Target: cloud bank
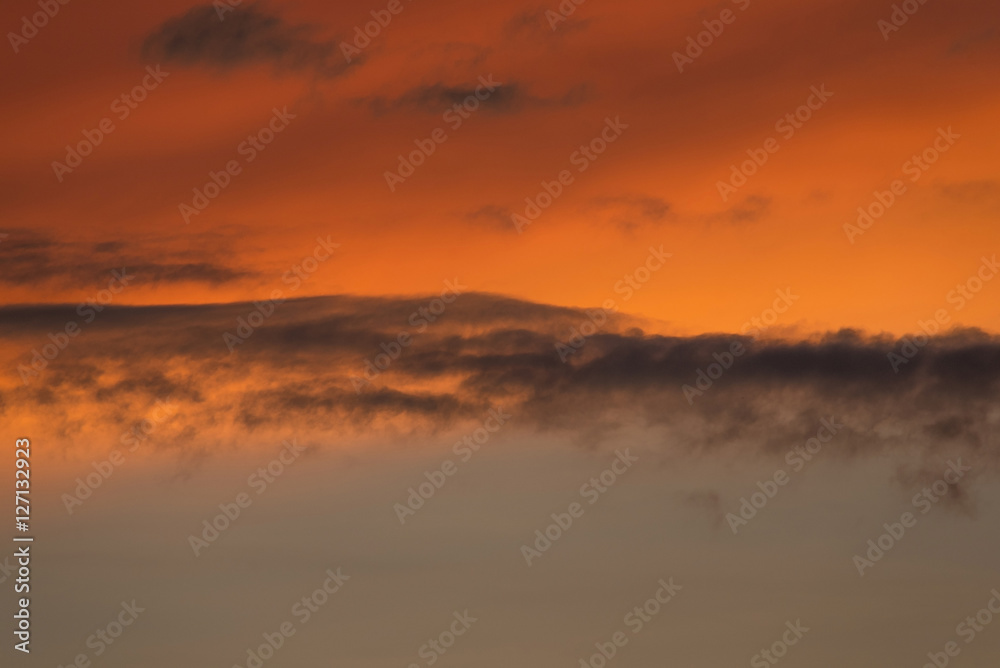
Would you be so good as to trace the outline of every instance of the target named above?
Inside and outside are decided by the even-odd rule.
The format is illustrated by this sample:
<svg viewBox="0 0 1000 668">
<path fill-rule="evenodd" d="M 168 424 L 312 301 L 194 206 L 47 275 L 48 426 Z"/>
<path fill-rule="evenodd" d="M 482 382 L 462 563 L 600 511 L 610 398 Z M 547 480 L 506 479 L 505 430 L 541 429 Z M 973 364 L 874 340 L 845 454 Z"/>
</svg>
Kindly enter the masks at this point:
<svg viewBox="0 0 1000 668">
<path fill-rule="evenodd" d="M 688 338 L 646 334 L 627 318 L 615 314 L 591 337 L 575 338 L 592 319 L 583 311 L 473 293 L 460 295 L 441 312 L 433 298 L 324 297 L 265 304 L 105 308 L 58 356 L 24 384 L 18 373 L 68 320 L 80 320 L 72 307 L 24 307 L 0 309 L 0 333 L 6 352 L 1 410 L 8 416 L 31 416 L 70 439 L 88 421 L 117 430 L 160 398 L 176 402 L 184 429 L 175 434 L 175 448 L 232 446 L 291 427 L 318 442 L 335 443 L 370 434 L 437 433 L 475 420 L 492 406 L 503 406 L 526 432 L 570 439 L 586 447 L 613 446 L 636 435 L 671 453 L 705 456 L 732 451 L 751 457 L 778 455 L 813 434 L 820 419 L 832 416 L 847 426 L 830 448 L 844 457 L 898 455 L 916 462 L 943 453 L 962 452 L 994 466 L 998 452 L 994 431 L 1000 420 L 1000 337 L 964 329 L 931 339 L 895 374 L 887 358 L 902 342 L 847 330 L 796 340 L 766 340 L 718 333 Z M 564 363 L 557 346 L 584 342 Z M 734 342 L 746 349 L 743 355 L 728 358 Z"/>
</svg>

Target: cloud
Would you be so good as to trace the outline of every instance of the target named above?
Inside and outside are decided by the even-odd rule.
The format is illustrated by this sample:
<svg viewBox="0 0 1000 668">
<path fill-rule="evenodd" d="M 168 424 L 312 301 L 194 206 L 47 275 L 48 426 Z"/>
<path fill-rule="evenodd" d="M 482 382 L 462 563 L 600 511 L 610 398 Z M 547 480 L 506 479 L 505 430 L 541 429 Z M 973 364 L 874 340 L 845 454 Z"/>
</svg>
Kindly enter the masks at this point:
<svg viewBox="0 0 1000 668">
<path fill-rule="evenodd" d="M 590 25 L 590 19 L 580 19 L 572 15 L 565 17 L 555 11 L 544 8 L 538 8 L 522 12 L 512 17 L 504 26 L 504 35 L 509 39 L 526 39 L 534 40 L 554 38 L 560 37 L 584 30 Z M 554 26 L 547 14 L 550 10 L 558 18 Z"/>
<path fill-rule="evenodd" d="M 515 231 L 511 216 L 513 213 L 509 208 L 491 204 L 487 204 L 474 211 L 464 214 L 465 220 L 475 223 L 483 222 L 496 229 L 506 231 Z"/>
<path fill-rule="evenodd" d="M 176 63 L 183 66 L 205 66 L 226 69 L 264 63 L 273 65 L 277 73 L 312 72 L 321 77 L 332 77 L 342 74 L 348 65 L 334 40 L 313 40 L 314 26 L 292 25 L 276 14 L 269 13 L 256 4 L 238 6 L 223 14 L 212 5 L 198 5 L 181 16 L 168 20 L 154 30 L 143 42 L 142 53 L 147 60 L 165 63 Z"/>
<path fill-rule="evenodd" d="M 1000 180 L 973 180 L 941 184 L 937 187 L 943 195 L 954 202 L 969 204 L 980 204 L 986 206 L 996 207 L 1000 201 Z"/>
<path fill-rule="evenodd" d="M 7 235 L 0 247 L 0 262 L 5 268 L 0 274 L 0 283 L 17 286 L 45 283 L 54 283 L 63 286 L 106 286 L 113 270 L 125 268 L 144 284 L 193 282 L 217 285 L 258 277 L 256 272 L 233 268 L 213 262 L 209 258 L 213 255 L 209 250 L 171 251 L 162 240 L 153 240 L 145 244 L 138 242 L 107 241 L 96 243 L 58 241 L 43 233 L 31 230 L 9 228 L 1 233 Z M 201 238 L 203 247 L 208 239 Z"/>
<path fill-rule="evenodd" d="M 645 195 L 626 195 L 611 197 L 599 197 L 592 200 L 592 207 L 609 215 L 610 221 L 624 231 L 633 232 L 647 223 L 659 224 L 672 217 L 672 206 L 662 198 Z"/>
<path fill-rule="evenodd" d="M 576 107 L 587 100 L 587 85 L 577 85 L 561 95 L 550 97 L 532 95 L 518 82 L 500 82 L 496 86 L 492 77 L 484 77 L 478 81 L 457 85 L 449 85 L 438 83 L 415 87 L 394 98 L 376 96 L 365 100 L 374 115 L 379 116 L 390 113 L 407 112 L 437 114 L 471 99 L 484 110 L 498 113 L 510 114 L 534 109 Z M 491 92 L 484 89 L 482 81 L 490 82 L 496 88 Z M 484 100 L 476 97 L 477 89 L 483 95 L 490 93 Z"/>
<path fill-rule="evenodd" d="M 627 317 L 614 316 L 563 364 L 557 351 L 588 318 L 582 311 L 482 294 L 464 294 L 431 321 L 419 315 L 431 298 L 323 297 L 277 303 L 269 318 L 248 319 L 257 308 L 253 303 L 197 306 L 111 307 L 25 387 L 17 379 L 17 369 L 75 314 L 71 307 L 0 308 L 0 332 L 8 369 L 0 394 L 12 414 L 44 416 L 44 426 L 73 434 L 72 412 L 79 411 L 92 424 L 103 423 L 168 393 L 181 403 L 186 425 L 196 428 L 198 447 L 211 447 L 258 435 L 276 434 L 292 422 L 303 433 L 328 441 L 374 433 L 434 432 L 449 429 L 498 405 L 517 415 L 520 428 L 573 440 L 591 447 L 641 439 L 676 456 L 775 457 L 814 434 L 821 418 L 834 418 L 845 426 L 829 450 L 843 458 L 894 456 L 917 465 L 951 453 L 972 454 L 987 467 L 995 468 L 1000 452 L 992 432 L 1000 421 L 1000 339 L 975 330 L 958 330 L 933 339 L 896 375 L 887 358 L 900 342 L 847 330 L 799 340 L 757 340 L 726 334 L 680 337 L 645 334 Z M 241 321 L 259 324 L 230 355 L 222 335 L 238 333 Z M 725 357 L 735 341 L 747 348 L 737 359 Z M 405 331 L 411 339 L 406 347 L 393 345 Z M 370 384 L 358 384 L 368 369 Z M 703 394 L 684 393 L 687 385 Z"/>
<path fill-rule="evenodd" d="M 704 220 L 710 223 L 722 223 L 736 225 L 759 222 L 770 213 L 773 200 L 762 196 L 751 195 L 746 197 L 728 209 L 724 211 L 704 216 Z"/>
<path fill-rule="evenodd" d="M 978 461 L 971 459 L 967 459 L 961 463 L 967 466 L 971 466 L 972 470 L 965 474 L 961 484 L 949 484 L 946 493 L 939 498 L 939 502 L 944 506 L 968 517 L 975 517 L 977 513 L 977 501 L 972 490 L 976 488 L 974 482 L 982 476 L 982 471 L 977 467 Z M 925 462 L 902 462 L 897 467 L 894 481 L 902 491 L 907 492 L 919 489 L 928 489 L 936 482 L 942 479 L 944 467 L 940 466 L 932 466 Z"/>
<path fill-rule="evenodd" d="M 626 195 L 611 197 L 598 197 L 591 200 L 581 208 L 582 214 L 581 219 L 611 223 L 626 233 L 631 233 L 646 225 L 656 225 L 674 219 L 671 205 L 661 198 L 643 195 Z M 461 215 L 466 221 L 477 224 L 482 223 L 500 231 L 517 232 L 512 220 L 513 210 L 507 206 L 492 204 L 486 204 L 477 209 Z"/>
</svg>

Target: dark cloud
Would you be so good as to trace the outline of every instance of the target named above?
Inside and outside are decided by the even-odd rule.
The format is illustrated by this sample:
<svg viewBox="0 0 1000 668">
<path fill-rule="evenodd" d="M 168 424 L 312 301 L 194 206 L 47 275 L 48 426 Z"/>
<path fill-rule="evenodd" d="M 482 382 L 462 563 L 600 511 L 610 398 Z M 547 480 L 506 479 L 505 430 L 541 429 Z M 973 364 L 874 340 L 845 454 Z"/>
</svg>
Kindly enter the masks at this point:
<svg viewBox="0 0 1000 668">
<path fill-rule="evenodd" d="M 724 211 L 705 216 L 706 221 L 712 223 L 721 223 L 737 225 L 759 222 L 769 214 L 773 200 L 762 196 L 751 195 L 744 198 Z"/>
<path fill-rule="evenodd" d="M 149 281 L 153 283 L 166 282 L 170 283 L 187 282 L 197 282 L 217 285 L 249 278 L 255 278 L 259 275 L 255 272 L 233 269 L 228 267 L 207 262 L 163 263 L 146 263 L 138 262 L 130 265 L 130 271 L 142 277 L 143 282 Z"/>
<path fill-rule="evenodd" d="M 629 233 L 647 225 L 658 225 L 675 218 L 670 204 L 661 198 L 642 195 L 627 195 L 622 196 L 594 198 L 581 208 L 583 219 L 609 223 Z M 474 211 L 464 213 L 463 217 L 466 221 L 477 224 L 485 224 L 502 231 L 517 232 L 512 219 L 513 210 L 508 207 L 495 204 L 487 204 Z"/>
<path fill-rule="evenodd" d="M 999 450 L 992 432 L 1000 421 L 1000 339 L 975 330 L 960 330 L 932 339 L 896 374 L 886 356 L 901 349 L 899 340 L 846 330 L 798 341 L 758 340 L 732 335 L 673 337 L 644 334 L 627 318 L 615 316 L 563 363 L 556 344 L 568 344 L 589 319 L 584 312 L 481 294 L 463 294 L 431 323 L 419 313 L 431 300 L 347 297 L 310 298 L 283 303 L 230 354 L 223 337 L 258 308 L 251 304 L 108 308 L 66 351 L 24 387 L 17 380 L 17 364 L 26 365 L 33 351 L 75 314 L 71 307 L 0 308 L 0 334 L 10 355 L 6 406 L 20 412 L 48 411 L 58 423 L 59 402 L 92 408 L 93 420 L 100 421 L 104 407 L 140 405 L 166 393 L 179 398 L 188 424 L 195 424 L 202 441 L 277 429 L 290 423 L 329 439 L 379 431 L 442 430 L 497 405 L 517 414 L 520 428 L 574 439 L 589 446 L 618 443 L 631 428 L 673 454 L 775 457 L 815 434 L 820 419 L 832 417 L 844 426 L 828 449 L 843 458 L 895 456 L 921 466 L 945 453 L 967 453 L 989 468 L 996 465 Z M 377 355 L 385 368 L 366 384 L 357 382 Z M 744 346 L 747 353 L 729 360 L 727 356 L 734 342 Z M 405 331 L 413 343 L 397 350 L 393 343 Z"/>
<path fill-rule="evenodd" d="M 510 209 L 496 205 L 488 204 L 474 211 L 464 214 L 465 220 L 475 223 L 485 223 L 494 228 L 507 231 L 514 232 L 515 230 L 511 217 L 513 212 Z"/>
<path fill-rule="evenodd" d="M 192 282 L 216 285 L 256 277 L 258 273 L 224 266 L 208 259 L 212 255 L 208 250 L 168 251 L 154 240 L 148 243 L 109 241 L 92 244 L 70 241 L 59 241 L 43 233 L 24 229 L 9 229 L 2 233 L 8 236 L 0 246 L 0 283 L 17 286 L 44 283 L 53 283 L 65 286 L 106 286 L 112 275 L 112 271 L 125 269 L 144 284 Z"/>
<path fill-rule="evenodd" d="M 144 58 L 153 62 L 176 63 L 182 66 L 206 66 L 225 69 L 263 63 L 273 65 L 277 73 L 296 72 L 312 72 L 321 77 L 338 76 L 349 66 L 336 41 L 314 39 L 315 27 L 290 24 L 278 15 L 270 13 L 257 4 L 245 4 L 221 14 L 214 5 L 201 5 L 193 8 L 183 15 L 167 20 L 145 39 L 142 48 Z"/>
<path fill-rule="evenodd" d="M 995 210 L 1000 206 L 1000 181 L 990 180 L 973 180 L 957 182 L 946 183 L 939 186 L 940 193 L 955 204 L 978 206 Z"/>
<path fill-rule="evenodd" d="M 660 224 L 673 217 L 671 205 L 661 198 L 644 195 L 627 195 L 611 197 L 600 197 L 592 200 L 592 208 L 609 216 L 610 222 L 627 232 L 632 232 L 648 223 Z"/>
<path fill-rule="evenodd" d="M 111 241 L 109 242 L 104 242 L 98 243 L 93 246 L 93 251 L 96 253 L 103 253 L 116 252 L 124 249 L 125 245 L 121 242 Z"/>
<path fill-rule="evenodd" d="M 475 103 L 467 106 L 481 105 L 481 109 L 498 113 L 515 113 L 536 109 L 574 107 L 586 101 L 588 92 L 586 85 L 577 85 L 561 95 L 547 97 L 530 94 L 521 83 L 513 82 L 498 82 L 490 77 L 484 76 L 479 80 L 459 85 L 449 85 L 438 83 L 413 88 L 394 98 L 374 97 L 364 100 L 375 116 L 398 112 L 411 112 L 439 114 L 472 98 Z M 484 87 L 484 82 L 495 88 L 491 93 Z M 488 92 L 486 99 L 478 99 L 476 95 L 477 89 L 484 98 Z"/>
</svg>

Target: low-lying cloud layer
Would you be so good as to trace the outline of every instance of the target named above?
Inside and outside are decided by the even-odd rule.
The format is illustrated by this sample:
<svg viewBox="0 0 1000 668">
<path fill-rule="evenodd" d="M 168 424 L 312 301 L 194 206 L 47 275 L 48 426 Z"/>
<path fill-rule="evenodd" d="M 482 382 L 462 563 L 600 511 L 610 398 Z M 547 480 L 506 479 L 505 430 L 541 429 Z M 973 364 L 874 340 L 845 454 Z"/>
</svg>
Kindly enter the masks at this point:
<svg viewBox="0 0 1000 668">
<path fill-rule="evenodd" d="M 795 341 L 767 340 L 720 334 L 683 338 L 645 334 L 625 317 L 613 316 L 594 333 L 587 312 L 480 294 L 461 294 L 450 305 L 433 299 L 337 297 L 313 298 L 279 303 L 154 307 L 107 307 L 87 324 L 69 306 L 0 309 L 0 333 L 7 351 L 1 408 L 8 418 L 32 416 L 73 443 L 86 423 L 124 429 L 158 399 L 168 399 L 179 407 L 173 446 L 184 449 L 234 445 L 290 427 L 313 442 L 335 443 L 373 434 L 434 433 L 480 418 L 490 406 L 503 406 L 527 432 L 569 438 L 589 447 L 621 444 L 622 439 L 639 438 L 673 453 L 705 455 L 729 450 L 749 456 L 780 454 L 814 434 L 820 419 L 831 416 L 846 426 L 830 449 L 846 457 L 899 454 L 918 462 L 933 455 L 961 451 L 992 467 L 999 453 L 992 432 L 1000 421 L 1000 339 L 969 329 L 930 340 L 895 374 L 886 354 L 902 346 L 890 338 L 843 331 Z M 67 321 L 78 321 L 82 331 L 45 367 L 21 380 L 36 351 L 58 338 Z M 729 356 L 737 342 L 747 350 L 742 356 Z"/>
</svg>

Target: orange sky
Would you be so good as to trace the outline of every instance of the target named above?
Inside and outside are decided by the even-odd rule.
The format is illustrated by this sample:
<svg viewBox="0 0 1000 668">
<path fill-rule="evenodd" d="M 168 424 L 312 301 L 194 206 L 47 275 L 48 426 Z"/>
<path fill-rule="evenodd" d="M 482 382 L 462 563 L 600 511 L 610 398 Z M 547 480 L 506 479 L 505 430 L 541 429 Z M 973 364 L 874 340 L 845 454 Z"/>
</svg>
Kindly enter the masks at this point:
<svg viewBox="0 0 1000 668">
<path fill-rule="evenodd" d="M 996 7 L 987 2 L 928 3 L 886 42 L 876 25 L 892 8 L 865 2 L 812 2 L 806 15 L 798 2 L 760 3 L 634 3 L 634 11 L 592 0 L 551 31 L 540 4 L 407 3 L 347 70 L 337 45 L 370 15 L 367 3 L 271 3 L 257 9 L 279 17 L 279 47 L 319 56 L 291 62 L 245 50 L 225 61 L 206 51 L 191 59 L 143 48 L 144 40 L 190 7 L 182 2 L 68 4 L 29 42 L 0 62 L 8 93 L 0 104 L 4 224 L 15 237 L 26 230 L 51 241 L 48 266 L 6 287 L 6 303 L 73 302 L 89 297 L 102 281 L 66 277 L 67 267 L 84 256 L 93 264 L 198 263 L 232 273 L 224 280 L 143 275 L 118 298 L 123 305 L 223 302 L 266 296 L 322 236 L 341 244 L 339 255 L 305 282 L 297 294 L 409 294 L 438 292 L 444 279 L 458 277 L 471 288 L 557 305 L 594 306 L 613 296 L 615 283 L 644 262 L 649 245 L 663 246 L 673 259 L 622 309 L 660 322 L 671 332 L 733 331 L 771 304 L 775 289 L 790 288 L 802 298 L 780 324 L 811 331 L 850 327 L 901 334 L 948 305 L 947 294 L 1000 249 L 995 223 L 1000 204 L 996 35 L 982 28 Z M 504 84 L 497 99 L 472 113 L 406 182 L 390 193 L 383 174 L 438 126 L 451 103 L 440 91 L 468 87 L 487 74 Z M 843 228 L 896 178 L 905 178 L 909 190 L 874 227 L 850 244 Z M 244 169 L 209 207 L 186 225 L 177 207 L 233 158 Z M 508 217 L 566 168 L 575 182 L 521 235 Z M 728 202 L 721 201 L 716 183 L 772 136 L 781 148 Z M 116 129 L 60 184 L 51 165 L 105 117 L 113 117 Z M 735 21 L 680 74 L 672 56 L 725 7 L 735 10 Z M 629 128 L 582 174 L 570 162 L 574 150 L 598 135 L 607 117 L 619 117 Z M 903 175 L 903 164 L 949 126 L 962 137 L 914 184 Z M 297 116 L 252 163 L 244 163 L 236 147 L 268 122 L 275 106 Z M 114 117 L 110 102 L 142 81 L 146 64 L 158 64 L 170 75 L 122 121 Z M 807 101 L 811 87 L 823 85 L 834 94 L 792 138 L 782 139 L 774 123 Z M 957 323 L 997 331 L 996 285 L 987 284 L 981 297 L 952 315 Z M 2 21 L 14 27 L 29 5 L 7 5 Z M 122 243 L 105 254 L 91 253 L 93 243 Z"/>
</svg>

